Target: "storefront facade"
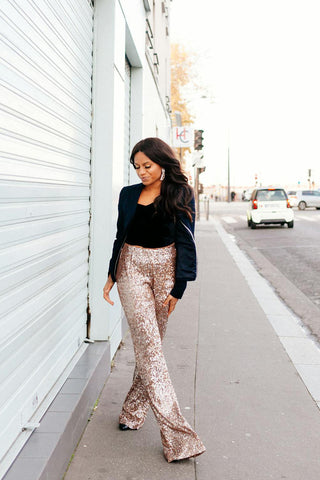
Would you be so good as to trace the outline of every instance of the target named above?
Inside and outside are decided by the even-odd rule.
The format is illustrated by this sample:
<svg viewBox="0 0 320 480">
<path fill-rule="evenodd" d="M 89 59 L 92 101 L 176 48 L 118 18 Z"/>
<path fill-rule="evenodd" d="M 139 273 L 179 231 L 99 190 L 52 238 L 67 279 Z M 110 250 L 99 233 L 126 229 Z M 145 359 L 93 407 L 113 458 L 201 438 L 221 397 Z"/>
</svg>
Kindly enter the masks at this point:
<svg viewBox="0 0 320 480">
<path fill-rule="evenodd" d="M 129 153 L 134 143 L 144 136 L 157 136 L 169 141 L 169 55 L 168 2 L 140 0 L 90 0 L 42 1 L 22 0 L 18 2 L 7 2 L 1 6 L 1 49 L 4 57 L 1 79 L 4 102 L 1 112 L 1 167 L 0 171 L 1 231 L 0 269 L 1 273 L 1 324 L 3 333 L 0 346 L 1 368 L 0 399 L 0 478 L 5 473 L 39 422 L 73 367 L 92 341 L 108 342 L 111 361 L 126 330 L 126 324 L 114 291 L 116 306 L 112 308 L 105 303 L 102 296 L 115 230 L 118 194 L 123 185 L 136 182 L 134 174 L 128 166 Z M 162 49 L 161 54 L 147 43 L 148 28 L 158 30 L 157 40 Z"/>
</svg>

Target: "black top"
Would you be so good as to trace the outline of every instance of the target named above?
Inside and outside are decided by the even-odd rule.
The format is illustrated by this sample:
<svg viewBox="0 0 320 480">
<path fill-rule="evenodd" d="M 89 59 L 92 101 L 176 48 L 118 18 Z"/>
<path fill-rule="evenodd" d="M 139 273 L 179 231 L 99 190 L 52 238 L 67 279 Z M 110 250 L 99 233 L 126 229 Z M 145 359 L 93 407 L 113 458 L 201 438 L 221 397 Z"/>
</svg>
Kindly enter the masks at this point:
<svg viewBox="0 0 320 480">
<path fill-rule="evenodd" d="M 127 244 L 141 246 L 147 248 L 158 248 L 167 246 L 174 243 L 174 224 L 172 220 L 165 219 L 165 217 L 160 213 L 155 213 L 155 208 L 153 203 L 147 205 L 137 204 L 135 215 L 131 224 L 128 230 L 126 241 Z"/>
<path fill-rule="evenodd" d="M 146 248 L 161 248 L 173 244 L 175 241 L 175 225 L 173 220 L 169 219 L 160 212 L 155 213 L 155 208 L 153 203 L 147 205 L 137 204 L 135 215 L 128 229 L 126 240 L 127 244 L 140 246 Z M 175 284 L 170 294 L 176 298 L 181 298 L 186 287 L 186 281 L 180 279 L 175 281 Z"/>
</svg>

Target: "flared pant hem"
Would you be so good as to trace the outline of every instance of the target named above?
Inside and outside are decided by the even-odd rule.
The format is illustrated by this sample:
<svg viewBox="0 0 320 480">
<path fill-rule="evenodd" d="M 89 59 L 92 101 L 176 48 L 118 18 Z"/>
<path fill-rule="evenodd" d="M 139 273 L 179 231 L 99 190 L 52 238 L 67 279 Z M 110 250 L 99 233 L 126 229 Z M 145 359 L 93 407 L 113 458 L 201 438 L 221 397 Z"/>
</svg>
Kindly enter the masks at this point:
<svg viewBox="0 0 320 480">
<path fill-rule="evenodd" d="M 144 421 L 143 423 L 138 425 L 134 424 L 134 422 L 128 421 L 128 420 L 124 418 L 120 415 L 119 420 L 119 424 L 124 424 L 130 428 L 130 429 L 134 430 L 138 430 L 143 427 Z"/>
<path fill-rule="evenodd" d="M 166 453 L 164 450 L 164 455 L 168 463 L 170 463 L 176 461 L 184 460 L 197 457 L 204 453 L 206 450 L 206 448 L 204 446 L 202 449 L 198 450 L 195 449 L 195 453 L 193 453 L 186 455 L 185 453 L 180 455 L 181 456 L 175 456 L 169 453 Z"/>
</svg>

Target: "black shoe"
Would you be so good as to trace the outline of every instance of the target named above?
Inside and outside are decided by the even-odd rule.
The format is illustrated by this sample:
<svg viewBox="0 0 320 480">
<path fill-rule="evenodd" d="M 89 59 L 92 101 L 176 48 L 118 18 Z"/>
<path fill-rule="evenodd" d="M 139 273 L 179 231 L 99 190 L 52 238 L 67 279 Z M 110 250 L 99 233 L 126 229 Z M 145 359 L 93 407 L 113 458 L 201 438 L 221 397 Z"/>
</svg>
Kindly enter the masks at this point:
<svg viewBox="0 0 320 480">
<path fill-rule="evenodd" d="M 133 429 L 129 427 L 125 424 L 121 424 L 120 422 L 119 427 L 119 429 L 123 431 L 130 430 L 136 430 L 138 429 Z"/>
</svg>

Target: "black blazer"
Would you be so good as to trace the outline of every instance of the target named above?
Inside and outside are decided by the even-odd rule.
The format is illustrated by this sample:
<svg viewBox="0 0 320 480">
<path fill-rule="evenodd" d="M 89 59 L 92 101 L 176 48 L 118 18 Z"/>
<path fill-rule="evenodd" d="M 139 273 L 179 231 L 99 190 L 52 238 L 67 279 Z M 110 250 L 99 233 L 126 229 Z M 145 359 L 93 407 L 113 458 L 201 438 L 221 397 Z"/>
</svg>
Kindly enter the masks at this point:
<svg viewBox="0 0 320 480">
<path fill-rule="evenodd" d="M 195 203 L 194 197 L 190 203 L 192 213 L 192 223 L 186 214 L 178 214 L 175 226 L 175 244 L 177 256 L 176 257 L 176 271 L 175 275 L 177 280 L 191 281 L 196 279 L 197 269 L 196 249 L 194 237 L 195 213 Z M 118 209 L 117 232 L 113 247 L 112 256 L 109 264 L 108 275 L 110 274 L 113 281 L 116 282 L 116 272 L 121 251 L 126 239 L 128 228 L 135 214 L 137 203 L 144 185 L 141 183 L 122 188 L 119 198 Z"/>
</svg>

